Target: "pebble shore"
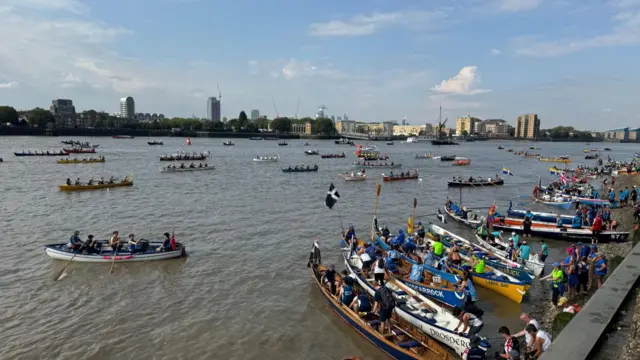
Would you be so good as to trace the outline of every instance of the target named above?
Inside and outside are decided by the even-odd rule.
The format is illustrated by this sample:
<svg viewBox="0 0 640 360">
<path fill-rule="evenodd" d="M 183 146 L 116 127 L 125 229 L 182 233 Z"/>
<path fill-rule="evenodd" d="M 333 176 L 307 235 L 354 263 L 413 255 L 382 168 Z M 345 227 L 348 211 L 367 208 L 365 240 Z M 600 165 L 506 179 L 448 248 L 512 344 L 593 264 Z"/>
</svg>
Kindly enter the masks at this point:
<svg viewBox="0 0 640 360">
<path fill-rule="evenodd" d="M 620 229 L 624 229 L 630 232 L 629 241 L 622 243 L 611 243 L 598 245 L 599 252 L 606 255 L 609 260 L 618 257 L 624 258 L 632 250 L 636 230 L 635 232 L 633 221 L 633 209 L 630 204 L 624 208 L 612 209 L 612 218 L 617 220 Z M 556 318 L 561 310 L 551 304 L 551 291 L 547 282 L 543 284 L 542 295 L 543 301 L 533 306 L 531 316 L 536 319 L 544 330 L 553 335 L 553 325 Z M 633 315 L 632 327 L 628 338 L 628 342 L 624 349 L 621 360 L 637 360 L 640 352 L 640 291 L 638 291 L 638 299 L 633 313 L 627 316 Z M 634 176 L 616 176 L 616 182 L 615 189 L 617 193 L 626 186 L 630 188 L 638 183 Z M 579 304 L 579 306 L 584 306 L 594 292 L 591 292 L 586 295 L 579 296 L 574 299 L 570 300 L 570 304 Z M 613 273 L 613 269 L 609 269 L 609 274 Z"/>
</svg>

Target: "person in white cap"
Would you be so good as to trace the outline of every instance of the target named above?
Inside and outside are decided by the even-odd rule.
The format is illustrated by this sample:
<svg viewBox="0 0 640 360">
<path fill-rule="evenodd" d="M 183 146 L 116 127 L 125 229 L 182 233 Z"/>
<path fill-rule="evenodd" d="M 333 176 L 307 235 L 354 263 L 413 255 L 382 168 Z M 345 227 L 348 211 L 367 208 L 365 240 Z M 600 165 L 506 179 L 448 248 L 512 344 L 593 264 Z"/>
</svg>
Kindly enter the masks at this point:
<svg viewBox="0 0 640 360">
<path fill-rule="evenodd" d="M 520 238 L 518 234 L 514 231 L 515 232 L 512 232 L 510 240 L 513 242 L 514 248 L 517 250 L 519 248 L 520 244 Z"/>
</svg>

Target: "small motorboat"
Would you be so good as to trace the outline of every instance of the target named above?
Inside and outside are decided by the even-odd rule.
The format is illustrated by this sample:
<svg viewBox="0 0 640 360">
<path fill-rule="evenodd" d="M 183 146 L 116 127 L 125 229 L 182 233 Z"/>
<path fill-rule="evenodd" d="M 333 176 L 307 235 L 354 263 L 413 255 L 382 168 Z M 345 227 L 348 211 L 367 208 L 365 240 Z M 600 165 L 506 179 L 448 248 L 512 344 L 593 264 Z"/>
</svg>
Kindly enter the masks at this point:
<svg viewBox="0 0 640 360">
<path fill-rule="evenodd" d="M 344 179 L 346 181 L 362 181 L 366 180 L 366 174 L 363 172 L 350 172 L 352 173 L 346 172 L 348 173 L 340 174 Z"/>
<path fill-rule="evenodd" d="M 449 156 L 440 156 L 440 160 L 443 161 L 452 161 L 456 160 L 456 155 L 451 155 Z"/>
<path fill-rule="evenodd" d="M 150 141 L 146 142 L 149 143 L 147 144 L 152 146 L 155 145 L 163 145 L 163 142 L 161 141 L 157 141 L 153 140 L 155 141 Z"/>
<path fill-rule="evenodd" d="M 430 151 L 428 154 L 419 154 L 415 155 L 414 159 L 429 159 L 433 158 L 433 155 Z"/>
<path fill-rule="evenodd" d="M 504 149 L 504 146 L 500 145 L 498 147 L 499 151 L 500 150 Z"/>
<path fill-rule="evenodd" d="M 307 155 L 319 155 L 319 151 L 316 149 L 312 149 L 314 150 L 306 150 L 303 152 Z"/>
<path fill-rule="evenodd" d="M 235 144 L 235 143 L 229 140 L 222 143 L 224 144 L 222 145 L 227 146 L 234 146 Z"/>
<path fill-rule="evenodd" d="M 189 146 L 192 145 L 191 141 L 189 137 L 187 137 L 185 143 L 185 145 Z"/>
<path fill-rule="evenodd" d="M 386 142 L 386 145 L 394 145 L 394 142 L 392 141 L 390 142 Z"/>
<path fill-rule="evenodd" d="M 280 146 L 286 146 L 289 144 L 285 141 L 282 141 L 277 144 Z"/>
</svg>

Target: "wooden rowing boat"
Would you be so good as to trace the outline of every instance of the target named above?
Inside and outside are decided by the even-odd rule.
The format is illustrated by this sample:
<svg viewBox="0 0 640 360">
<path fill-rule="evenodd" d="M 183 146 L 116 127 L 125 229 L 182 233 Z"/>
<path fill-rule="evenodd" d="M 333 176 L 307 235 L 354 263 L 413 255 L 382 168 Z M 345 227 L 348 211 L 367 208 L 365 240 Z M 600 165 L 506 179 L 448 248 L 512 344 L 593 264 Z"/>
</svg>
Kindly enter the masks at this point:
<svg viewBox="0 0 640 360">
<path fill-rule="evenodd" d="M 592 231 L 587 228 L 572 228 L 568 226 L 557 227 L 555 224 L 533 221 L 531 228 L 531 235 L 540 237 L 558 239 L 574 241 L 579 239 L 584 240 L 591 239 L 593 235 Z M 502 231 L 523 233 L 522 219 L 506 217 L 494 218 L 492 225 L 494 229 Z M 598 241 L 602 243 L 607 242 L 625 242 L 628 238 L 630 232 L 616 231 L 603 231 L 597 235 Z"/>
<path fill-rule="evenodd" d="M 448 187 L 478 187 L 495 186 L 499 186 L 504 184 L 504 179 L 499 178 L 501 179 L 489 181 L 475 181 L 471 182 L 467 181 L 448 181 Z"/>
<path fill-rule="evenodd" d="M 412 333 L 424 337 L 430 341 L 434 339 L 448 346 L 458 354 L 462 353 L 468 346 L 469 340 L 468 336 L 456 334 L 453 330 L 457 324 L 457 320 L 449 311 L 410 288 L 398 282 L 392 277 L 388 277 L 385 281 L 385 285 L 391 290 L 396 300 L 397 305 L 394 309 L 394 319 L 413 328 Z M 376 286 L 372 279 L 365 279 L 360 270 L 362 264 L 358 255 L 349 256 L 349 250 L 343 251 L 345 261 L 350 277 L 355 278 L 358 284 L 369 296 L 373 297 L 376 291 Z M 439 349 L 440 355 L 437 359 L 451 359 L 450 355 L 447 350 L 441 347 L 439 343 L 435 343 Z"/>
<path fill-rule="evenodd" d="M 176 243 L 178 249 L 166 251 L 155 251 L 164 243 L 160 242 L 150 242 L 148 251 L 142 252 L 137 252 L 133 253 L 125 246 L 116 252 L 114 260 L 114 251 L 108 245 L 108 241 L 103 240 L 103 249 L 97 254 L 93 254 L 79 253 L 74 256 L 75 252 L 67 247 L 67 244 L 51 244 L 45 246 L 45 251 L 47 255 L 54 259 L 63 260 L 78 262 L 104 263 L 121 262 L 133 262 L 163 260 L 177 258 L 186 256 L 186 249 L 184 245 L 180 243 Z"/>
<path fill-rule="evenodd" d="M 477 213 L 475 213 L 471 210 L 467 210 L 467 218 L 463 218 L 455 213 L 453 209 L 445 205 L 444 209 L 446 214 L 457 222 L 468 226 L 475 229 L 481 225 L 483 221 L 482 221 L 481 217 L 479 218 Z M 437 209 L 438 214 L 442 214 L 441 213 L 440 209 Z M 469 216 L 470 213 L 473 216 Z"/>
<path fill-rule="evenodd" d="M 208 166 L 204 167 L 185 167 L 184 168 L 178 167 L 164 167 L 160 168 L 161 172 L 166 173 L 171 173 L 188 172 L 207 171 L 211 171 L 215 170 L 215 166 Z"/>
<path fill-rule="evenodd" d="M 417 170 L 414 170 L 414 172 L 408 175 L 401 176 L 395 175 L 390 173 L 389 175 L 383 173 L 382 175 L 384 183 L 385 182 L 393 181 L 408 180 L 413 180 L 418 179 L 419 176 Z"/>
<path fill-rule="evenodd" d="M 484 239 L 476 233 L 476 239 L 480 245 L 490 251 L 496 256 L 500 257 L 506 261 L 510 261 L 506 250 L 508 246 L 502 239 L 499 235 L 499 232 L 497 236 L 494 232 L 495 241 L 492 243 Z M 526 268 L 530 269 L 535 276 L 540 276 L 544 269 L 544 263 L 539 258 L 538 254 L 531 253 L 529 258 L 525 262 Z"/>
<path fill-rule="evenodd" d="M 123 181 L 111 183 L 98 184 L 86 185 L 70 185 L 64 184 L 59 186 L 60 191 L 73 191 L 96 190 L 109 188 L 126 187 L 133 186 L 133 180 L 126 180 L 128 181 Z"/>
<path fill-rule="evenodd" d="M 98 163 L 102 163 L 106 162 L 104 157 L 99 157 L 101 158 L 93 159 L 60 159 L 55 162 L 58 164 L 81 164 Z"/>
</svg>

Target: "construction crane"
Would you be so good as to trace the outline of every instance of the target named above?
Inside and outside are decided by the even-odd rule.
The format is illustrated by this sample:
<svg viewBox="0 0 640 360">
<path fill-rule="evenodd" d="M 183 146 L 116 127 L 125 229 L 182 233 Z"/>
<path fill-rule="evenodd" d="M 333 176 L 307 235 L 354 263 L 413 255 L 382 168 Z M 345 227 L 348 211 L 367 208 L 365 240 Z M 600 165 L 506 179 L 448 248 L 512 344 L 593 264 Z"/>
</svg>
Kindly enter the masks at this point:
<svg viewBox="0 0 640 360">
<path fill-rule="evenodd" d="M 219 83 L 217 80 L 217 87 L 219 96 L 218 97 L 221 102 L 222 96 L 220 89 L 219 84 Z"/>
<path fill-rule="evenodd" d="M 272 98 L 274 109 L 276 113 L 276 118 L 277 118 L 281 117 L 279 116 L 279 112 L 278 112 L 275 100 L 275 99 L 272 95 Z"/>
</svg>

